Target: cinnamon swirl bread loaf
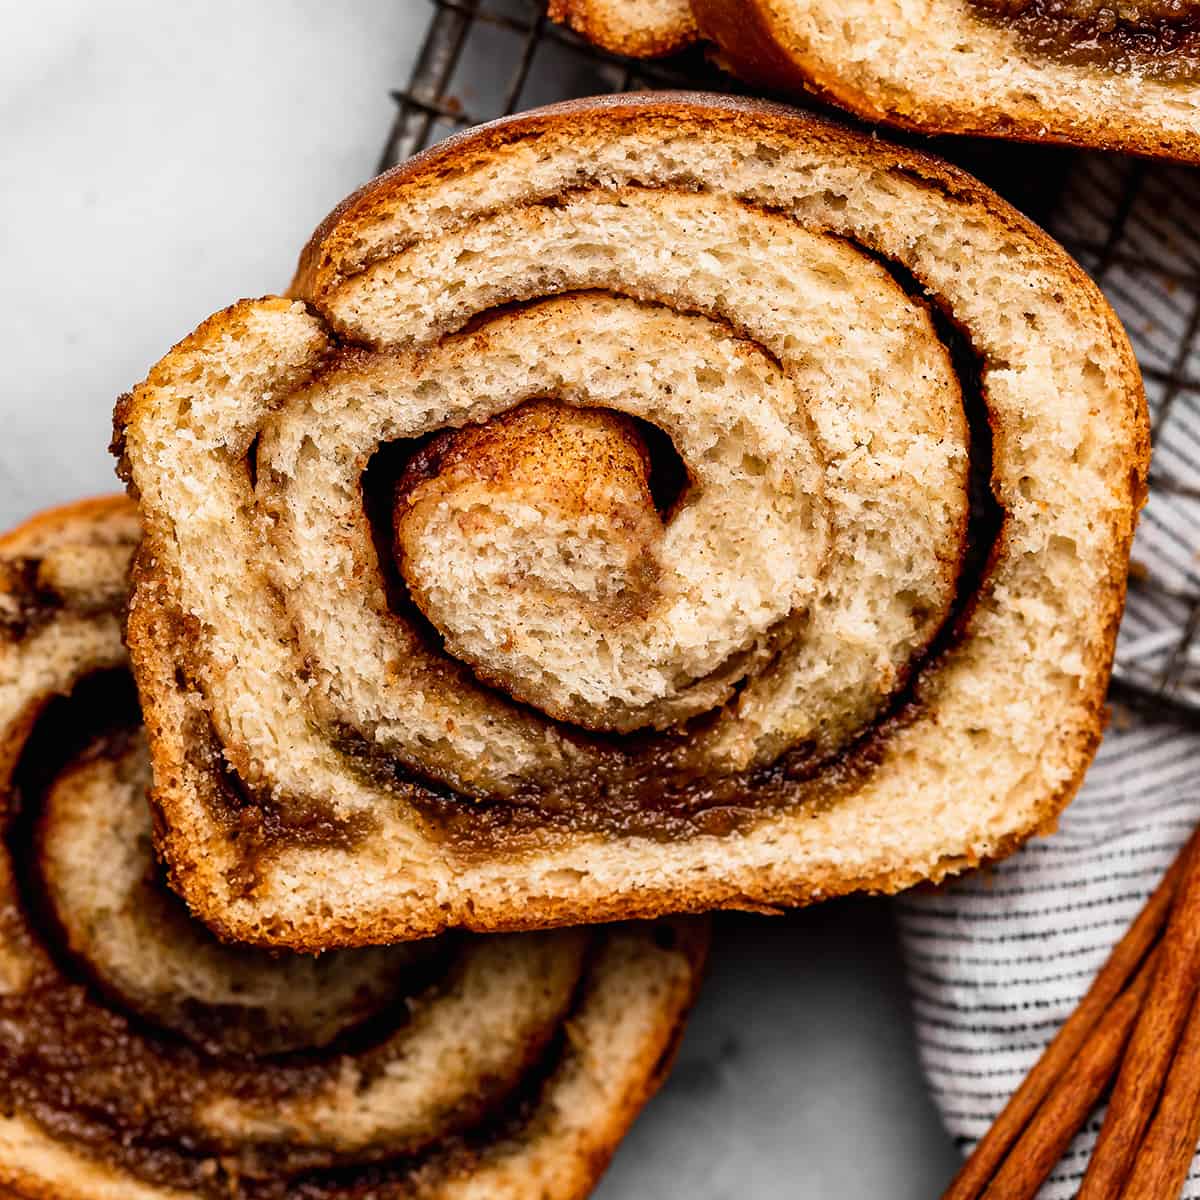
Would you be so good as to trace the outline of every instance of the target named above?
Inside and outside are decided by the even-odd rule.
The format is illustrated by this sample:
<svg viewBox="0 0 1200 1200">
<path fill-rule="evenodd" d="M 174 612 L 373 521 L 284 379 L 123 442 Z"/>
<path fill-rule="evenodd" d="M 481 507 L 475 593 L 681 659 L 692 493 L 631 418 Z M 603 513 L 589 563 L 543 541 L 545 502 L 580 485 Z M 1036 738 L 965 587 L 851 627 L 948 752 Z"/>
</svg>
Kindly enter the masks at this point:
<svg viewBox="0 0 1200 1200">
<path fill-rule="evenodd" d="M 247 940 L 303 947 L 390 941 L 453 927 L 512 929 L 709 908 L 795 904 L 857 889 L 892 891 L 1003 854 L 1055 821 L 1094 752 L 1148 448 L 1142 392 L 1125 335 L 1099 293 L 1059 247 L 983 187 L 944 164 L 769 105 L 662 93 L 552 107 L 469 132 L 373 182 L 334 211 L 304 252 L 291 297 L 242 302 L 208 320 L 158 364 L 116 411 L 117 451 L 145 519 L 128 641 L 147 712 L 161 847 L 186 898 L 215 927 Z"/>
<path fill-rule="evenodd" d="M 581 1197 L 590 1190 L 617 1142 L 665 1070 L 697 981 L 706 938 L 703 924 L 677 923 L 449 940 L 332 953 L 317 959 L 221 944 L 186 912 L 155 870 L 146 793 L 150 768 L 118 627 L 128 560 L 139 531 L 132 504 L 118 497 L 51 512 L 0 540 L 0 795 L 5 841 L 0 856 L 0 1192 L 7 1196 L 85 1200 L 449 1197 Z"/>
<path fill-rule="evenodd" d="M 668 53 L 699 35 L 713 43 L 720 63 L 751 83 L 786 92 L 812 91 L 862 117 L 928 133 L 969 134 L 1066 143 L 1200 162 L 1200 2 L 1196 0 L 837 0 L 682 0 L 669 8 L 633 0 L 567 0 L 551 7 L 551 13 L 606 49 L 637 57 Z"/>
</svg>

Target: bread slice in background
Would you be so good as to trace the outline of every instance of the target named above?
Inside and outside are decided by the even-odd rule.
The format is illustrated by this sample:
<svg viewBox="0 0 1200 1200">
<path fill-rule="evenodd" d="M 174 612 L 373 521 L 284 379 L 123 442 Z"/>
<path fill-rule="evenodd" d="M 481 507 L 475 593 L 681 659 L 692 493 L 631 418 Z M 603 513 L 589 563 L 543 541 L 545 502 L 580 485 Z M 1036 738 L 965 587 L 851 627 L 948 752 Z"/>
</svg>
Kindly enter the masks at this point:
<svg viewBox="0 0 1200 1200">
<path fill-rule="evenodd" d="M 608 0 L 550 0 L 548 14 L 551 19 L 570 26 L 596 44 L 611 52 L 632 57 L 659 57 L 679 51 L 696 39 L 697 30 L 688 0 L 635 0 L 631 3 Z"/>
<path fill-rule="evenodd" d="M 858 890 L 892 892 L 1008 853 L 1053 822 L 1080 784 L 1104 728 L 1104 701 L 1136 512 L 1143 501 L 1149 437 L 1139 374 L 1122 328 L 1098 290 L 1058 245 L 982 185 L 942 162 L 777 106 L 704 95 L 667 93 L 561 104 L 467 132 L 373 182 L 334 211 L 303 252 L 292 299 L 248 300 L 214 316 L 163 360 L 116 413 L 123 468 L 141 499 L 148 533 L 137 564 L 128 635 L 154 755 L 160 845 L 179 888 L 210 925 L 245 940 L 313 948 L 420 937 L 448 927 L 507 930 L 713 908 L 794 905 Z M 882 660 L 860 700 L 895 698 L 891 719 L 869 720 L 852 753 L 797 770 L 788 729 L 828 733 L 810 689 L 778 700 L 788 652 L 757 663 L 709 725 L 634 732 L 626 753 L 670 737 L 692 774 L 666 780 L 698 805 L 699 821 L 602 828 L 589 821 L 613 733 L 595 738 L 508 697 L 419 639 L 384 661 L 369 697 L 386 696 L 402 717 L 376 737 L 409 738 L 404 755 L 423 755 L 421 774 L 378 758 L 376 774 L 341 765 L 347 726 L 329 720 L 340 681 L 371 667 L 396 632 L 353 493 L 357 458 L 338 439 L 366 436 L 368 407 L 387 421 L 453 386 L 486 388 L 472 419 L 483 423 L 522 372 L 593 367 L 596 380 L 632 372 L 618 407 L 668 381 L 693 352 L 723 355 L 732 326 L 747 364 L 742 391 L 773 377 L 765 396 L 778 406 L 795 383 L 842 446 L 823 487 L 835 502 L 856 469 L 918 497 L 933 475 L 882 458 L 882 432 L 840 435 L 914 385 L 937 380 L 928 403 L 954 397 L 946 338 L 965 337 L 990 416 L 991 490 L 1004 512 L 979 585 L 947 627 L 943 651 L 913 664 L 911 686 Z M 228 769 L 254 784 L 239 808 L 245 828 L 308 788 L 369 828 L 361 838 L 277 844 L 241 871 L 238 840 L 214 795 Z M 915 530 L 960 484 L 896 513 L 866 552 L 843 556 L 863 569 L 920 545 Z M 857 593 L 829 613 L 848 649 L 822 675 L 835 688 L 865 662 L 872 621 L 855 622 Z M 690 371 L 696 430 L 724 377 Z M 910 443 L 966 455 L 959 422 Z M 519 817 L 530 836 L 496 844 L 488 830 Z M 558 812 L 521 810 L 543 778 Z M 650 335 L 665 323 L 688 331 L 669 354 Z M 906 603 L 891 574 L 876 572 L 870 591 Z M 596 358 L 633 321 L 645 340 Z M 729 533 L 766 524 L 767 508 L 743 509 Z M 556 641 L 576 637 L 577 618 L 564 609 L 552 632 Z M 417 745 L 420 722 L 436 717 L 448 735 Z M 419 689 L 408 673 L 416 661 L 430 664 Z M 769 464 L 747 454 L 741 467 L 765 475 Z M 255 443 L 256 413 L 276 431 Z M 963 572 L 952 556 L 929 574 Z M 231 420 L 229 435 L 195 423 Z M 257 484 L 244 456 L 257 443 Z M 721 426 L 720 404 L 702 419 Z"/>
<path fill-rule="evenodd" d="M 1081 21 L 1076 35 L 1084 49 L 1074 55 L 1042 50 L 1018 18 L 986 14 L 973 0 L 687 0 L 699 37 L 711 43 L 718 63 L 751 84 L 785 94 L 814 93 L 868 121 L 885 123 L 928 134 L 959 134 L 1067 144 L 1200 162 L 1200 68 L 1192 61 L 1200 50 L 1200 38 L 1188 32 L 1190 63 L 1170 78 L 1170 49 L 1136 60 L 1107 62 L 1103 48 L 1118 36 L 1097 31 L 1094 19 Z M 632 55 L 659 54 L 674 41 L 659 34 L 640 0 L 596 0 L 579 8 L 568 4 L 554 14 L 606 49 Z M 690 24 L 683 15 L 675 16 L 677 39 Z"/>
</svg>

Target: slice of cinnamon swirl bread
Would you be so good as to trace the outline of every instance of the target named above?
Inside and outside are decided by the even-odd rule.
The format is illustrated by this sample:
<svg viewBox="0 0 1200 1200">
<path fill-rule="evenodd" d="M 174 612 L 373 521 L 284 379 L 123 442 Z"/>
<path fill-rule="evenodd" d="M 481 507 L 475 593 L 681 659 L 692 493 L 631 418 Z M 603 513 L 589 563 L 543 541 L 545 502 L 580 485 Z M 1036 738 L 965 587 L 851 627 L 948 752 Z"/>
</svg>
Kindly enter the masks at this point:
<svg viewBox="0 0 1200 1200">
<path fill-rule="evenodd" d="M 1148 447 L 1143 395 L 1125 335 L 1101 295 L 1059 247 L 985 188 L 945 164 L 776 107 L 712 97 L 662 94 L 551 107 L 471 132 L 376 180 L 334 212 L 303 254 L 292 297 L 242 302 L 210 319 L 166 356 L 117 408 L 118 453 L 146 521 L 129 621 L 130 652 L 147 711 L 162 848 L 181 890 L 211 924 L 242 939 L 304 947 L 397 940 L 455 926 L 503 930 L 727 906 L 789 905 L 857 889 L 894 890 L 1003 854 L 1055 821 L 1095 751 Z"/>
</svg>

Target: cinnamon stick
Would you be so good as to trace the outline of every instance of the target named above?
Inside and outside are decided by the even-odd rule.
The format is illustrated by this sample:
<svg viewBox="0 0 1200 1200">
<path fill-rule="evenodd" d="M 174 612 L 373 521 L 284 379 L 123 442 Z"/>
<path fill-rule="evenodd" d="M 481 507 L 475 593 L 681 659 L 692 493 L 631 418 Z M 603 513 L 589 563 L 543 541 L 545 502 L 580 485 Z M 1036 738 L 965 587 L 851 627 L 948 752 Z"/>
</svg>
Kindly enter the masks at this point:
<svg viewBox="0 0 1200 1200">
<path fill-rule="evenodd" d="M 1162 941 L 1150 990 L 1133 1031 L 1098 1139 L 1078 1194 L 1078 1200 L 1118 1200 L 1129 1175 L 1140 1142 L 1150 1120 L 1200 980 L 1200 855 L 1190 840 L 1184 872 Z"/>
<path fill-rule="evenodd" d="M 1081 1001 L 1062 1026 L 950 1184 L 941 1200 L 977 1200 L 1007 1153 L 1050 1090 L 1072 1064 L 1089 1035 L 1121 991 L 1161 931 L 1194 845 L 1200 845 L 1200 830 L 1189 839 L 1126 933 L 1118 942 Z"/>
<path fill-rule="evenodd" d="M 1071 1065 L 1054 1086 L 999 1169 L 984 1195 L 984 1200 L 1031 1200 L 1086 1120 L 1117 1069 L 1154 970 L 1154 963 L 1148 960 L 1130 985 L 1101 1017 Z"/>
<path fill-rule="evenodd" d="M 1193 1003 L 1186 1027 L 1170 1069 L 1157 1112 L 1135 1159 L 1133 1170 L 1122 1196 L 1124 1200 L 1177 1200 L 1185 1184 L 1200 1136 L 1200 998 Z"/>
</svg>

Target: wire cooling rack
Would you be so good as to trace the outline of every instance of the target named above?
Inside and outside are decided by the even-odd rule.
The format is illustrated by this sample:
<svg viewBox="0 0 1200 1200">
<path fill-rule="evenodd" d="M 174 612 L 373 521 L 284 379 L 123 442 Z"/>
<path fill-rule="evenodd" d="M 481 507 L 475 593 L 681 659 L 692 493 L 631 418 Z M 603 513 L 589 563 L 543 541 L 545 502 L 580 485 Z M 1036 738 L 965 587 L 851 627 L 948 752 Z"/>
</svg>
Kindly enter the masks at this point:
<svg viewBox="0 0 1200 1200">
<path fill-rule="evenodd" d="M 1113 697 L 1143 716 L 1200 725 L 1200 172 L 1185 167 L 1053 148 L 939 139 L 933 147 L 983 178 L 1060 240 L 1100 285 L 1125 323 L 1141 365 L 1151 412 L 1155 450 L 1150 499 L 1140 525 L 1113 679 Z M 604 53 L 546 19 L 545 0 L 429 0 L 432 16 L 408 86 L 393 93 L 398 108 L 378 168 L 382 170 L 465 126 L 557 100 L 600 93 L 672 87 L 733 91 L 745 90 L 710 64 L 697 48 L 661 62 L 637 62 Z"/>
</svg>

